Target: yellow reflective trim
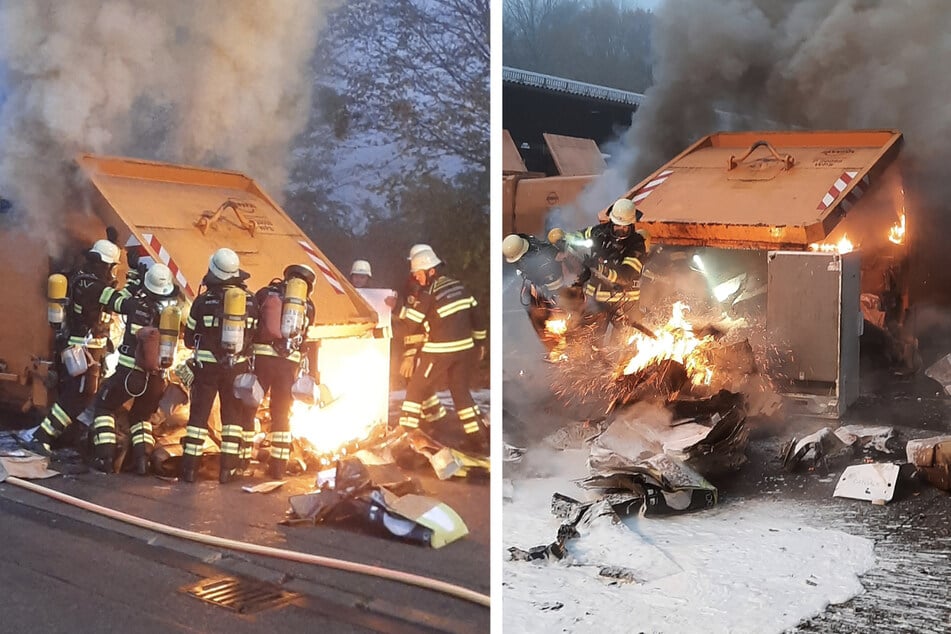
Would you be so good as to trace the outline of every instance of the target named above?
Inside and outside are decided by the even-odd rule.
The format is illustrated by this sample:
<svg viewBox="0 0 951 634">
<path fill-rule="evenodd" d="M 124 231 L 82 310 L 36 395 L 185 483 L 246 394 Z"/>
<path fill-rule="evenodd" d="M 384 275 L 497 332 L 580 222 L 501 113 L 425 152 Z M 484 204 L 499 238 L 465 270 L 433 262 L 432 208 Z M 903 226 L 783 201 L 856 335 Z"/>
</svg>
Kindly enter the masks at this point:
<svg viewBox="0 0 951 634">
<path fill-rule="evenodd" d="M 470 308 L 473 302 L 472 297 L 467 297 L 469 298 L 460 299 L 440 307 L 437 310 L 437 314 L 441 317 L 445 317 Z"/>
<path fill-rule="evenodd" d="M 112 297 L 116 290 L 110 287 L 105 287 L 101 293 L 99 299 L 99 304 L 107 304 Z"/>
<path fill-rule="evenodd" d="M 197 324 L 196 320 L 190 315 L 189 315 L 186 320 L 186 327 L 193 330 L 196 328 Z"/>
<path fill-rule="evenodd" d="M 221 452 L 228 454 L 238 454 L 240 447 L 240 443 L 238 442 L 223 441 L 221 444 Z"/>
<path fill-rule="evenodd" d="M 479 424 L 477 420 L 473 422 L 466 423 L 462 426 L 466 434 L 471 434 L 475 433 L 479 431 Z"/>
<path fill-rule="evenodd" d="M 94 442 L 95 445 L 112 444 L 117 444 L 117 435 L 112 432 L 99 432 L 95 435 Z"/>
<path fill-rule="evenodd" d="M 208 434 L 208 429 L 195 426 L 186 426 L 186 437 L 188 437 L 199 440 L 203 440 Z"/>
<path fill-rule="evenodd" d="M 206 327 L 211 327 L 215 324 L 215 319 L 213 315 L 205 315 L 202 317 L 203 325 Z"/>
<path fill-rule="evenodd" d="M 473 338 L 469 338 L 447 342 L 428 342 L 423 345 L 422 352 L 443 353 L 447 353 L 467 350 L 473 348 L 475 344 Z"/>
<path fill-rule="evenodd" d="M 641 261 L 637 258 L 627 257 L 622 260 L 622 265 L 626 265 L 631 267 L 635 269 L 639 273 L 643 270 L 643 265 Z"/>
<path fill-rule="evenodd" d="M 404 401 L 401 407 L 401 411 L 412 413 L 418 413 L 422 411 L 422 406 L 418 403 L 408 401 Z"/>
<path fill-rule="evenodd" d="M 407 308 L 405 312 L 405 318 L 416 323 L 422 323 L 425 319 L 425 314 L 412 308 Z"/>
<path fill-rule="evenodd" d="M 185 455 L 196 456 L 202 455 L 203 451 L 203 445 L 194 443 L 185 443 L 183 451 Z"/>
</svg>

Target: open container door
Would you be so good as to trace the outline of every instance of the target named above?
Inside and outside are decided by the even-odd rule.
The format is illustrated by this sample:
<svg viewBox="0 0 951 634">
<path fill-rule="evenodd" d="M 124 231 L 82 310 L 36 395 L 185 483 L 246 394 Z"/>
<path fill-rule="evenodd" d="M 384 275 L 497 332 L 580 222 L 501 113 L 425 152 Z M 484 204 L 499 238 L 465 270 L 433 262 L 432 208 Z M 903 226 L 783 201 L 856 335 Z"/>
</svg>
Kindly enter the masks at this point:
<svg viewBox="0 0 951 634">
<path fill-rule="evenodd" d="M 347 427 L 368 427 L 387 420 L 389 384 L 389 340 L 372 337 L 379 316 L 319 248 L 252 179 L 240 173 L 131 159 L 83 154 L 76 160 L 92 185 L 95 209 L 105 222 L 118 228 L 123 246 L 139 246 L 141 254 L 168 264 L 189 301 L 197 295 L 212 252 L 225 246 L 239 253 L 241 268 L 251 275 L 247 285 L 253 292 L 280 276 L 288 264 L 309 264 L 318 274 L 313 299 L 316 309 L 315 323 L 308 329 L 307 340 L 319 340 L 318 368 L 321 380 L 331 391 L 333 405 L 306 418 L 320 421 L 306 425 L 308 429 L 332 423 L 345 436 Z M 291 425 L 296 435 L 299 416 L 295 415 Z"/>
</svg>

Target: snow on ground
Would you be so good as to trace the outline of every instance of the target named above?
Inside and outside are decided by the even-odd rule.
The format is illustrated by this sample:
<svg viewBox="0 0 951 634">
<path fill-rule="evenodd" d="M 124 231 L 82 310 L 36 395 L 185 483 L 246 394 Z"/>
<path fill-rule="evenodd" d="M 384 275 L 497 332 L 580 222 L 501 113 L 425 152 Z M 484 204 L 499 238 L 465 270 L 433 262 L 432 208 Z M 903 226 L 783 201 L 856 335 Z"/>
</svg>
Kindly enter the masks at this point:
<svg viewBox="0 0 951 634">
<path fill-rule="evenodd" d="M 616 526 L 602 519 L 582 532 L 582 537 L 568 542 L 570 557 L 561 563 L 508 561 L 508 546 L 526 548 L 553 542 L 560 521 L 549 513 L 551 493 L 558 492 L 580 499 L 585 493 L 569 480 L 581 473 L 552 475 L 561 469 L 553 465 L 544 477 L 514 480 L 506 489 L 503 513 L 505 560 L 503 567 L 503 623 L 505 631 L 650 632 L 779 632 L 823 611 L 829 603 L 841 603 L 864 591 L 858 577 L 875 564 L 872 540 L 811 526 L 808 511 L 784 500 L 731 501 L 709 510 L 686 515 L 657 518 L 629 517 Z M 598 575 L 604 565 L 628 568 L 637 582 L 621 582 Z"/>
</svg>

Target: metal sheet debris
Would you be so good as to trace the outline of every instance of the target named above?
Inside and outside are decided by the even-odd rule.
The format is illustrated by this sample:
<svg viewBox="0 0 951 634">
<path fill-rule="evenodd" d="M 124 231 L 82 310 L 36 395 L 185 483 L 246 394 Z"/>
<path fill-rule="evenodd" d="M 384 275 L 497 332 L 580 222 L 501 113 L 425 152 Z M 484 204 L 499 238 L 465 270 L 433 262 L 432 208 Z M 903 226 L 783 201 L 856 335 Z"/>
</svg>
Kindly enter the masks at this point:
<svg viewBox="0 0 951 634">
<path fill-rule="evenodd" d="M 891 463 L 874 463 L 870 464 L 854 465 L 845 469 L 834 490 L 833 497 L 837 497 L 869 501 L 879 504 L 885 504 L 893 498 L 896 484 L 899 473 L 899 466 Z"/>
<path fill-rule="evenodd" d="M 925 370 L 925 375 L 941 384 L 946 394 L 951 395 L 951 352 L 940 359 Z"/>
</svg>

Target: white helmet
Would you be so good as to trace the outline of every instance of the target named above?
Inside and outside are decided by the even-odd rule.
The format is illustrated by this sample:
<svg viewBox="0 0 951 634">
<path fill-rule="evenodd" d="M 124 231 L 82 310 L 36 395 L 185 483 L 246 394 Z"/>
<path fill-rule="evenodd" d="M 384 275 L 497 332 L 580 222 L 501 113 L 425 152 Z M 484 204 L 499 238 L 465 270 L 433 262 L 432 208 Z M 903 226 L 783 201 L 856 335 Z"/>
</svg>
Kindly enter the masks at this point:
<svg viewBox="0 0 951 634">
<path fill-rule="evenodd" d="M 98 255 L 103 263 L 110 264 L 116 264 L 119 262 L 120 250 L 118 246 L 109 240 L 101 239 L 96 241 L 90 249 L 90 252 Z"/>
<path fill-rule="evenodd" d="M 413 257 L 422 251 L 429 250 L 431 251 L 433 249 L 427 244 L 416 244 L 411 247 L 407 260 L 412 260 Z"/>
<path fill-rule="evenodd" d="M 154 263 L 147 271 L 144 278 L 144 285 L 146 289 L 155 294 L 161 296 L 170 296 L 175 290 L 172 272 L 168 266 L 162 263 Z"/>
<path fill-rule="evenodd" d="M 431 248 L 418 250 L 412 257 L 410 264 L 410 269 L 412 273 L 423 270 L 428 270 L 442 263 Z"/>
<path fill-rule="evenodd" d="M 372 273 L 370 263 L 365 260 L 355 260 L 352 265 L 350 272 L 350 275 L 358 274 L 361 275 L 365 275 L 372 278 Z"/>
<path fill-rule="evenodd" d="M 613 204 L 608 218 L 616 225 L 623 226 L 631 225 L 640 218 L 640 213 L 636 208 L 633 202 L 629 199 L 625 198 L 621 198 Z"/>
<path fill-rule="evenodd" d="M 528 240 L 516 234 L 511 234 L 504 239 L 502 245 L 502 250 L 507 262 L 512 263 L 517 262 L 528 250 L 530 245 Z"/>
<path fill-rule="evenodd" d="M 210 257 L 208 269 L 210 273 L 220 280 L 225 281 L 238 276 L 240 263 L 238 255 L 232 250 L 228 248 L 220 248 Z"/>
</svg>

